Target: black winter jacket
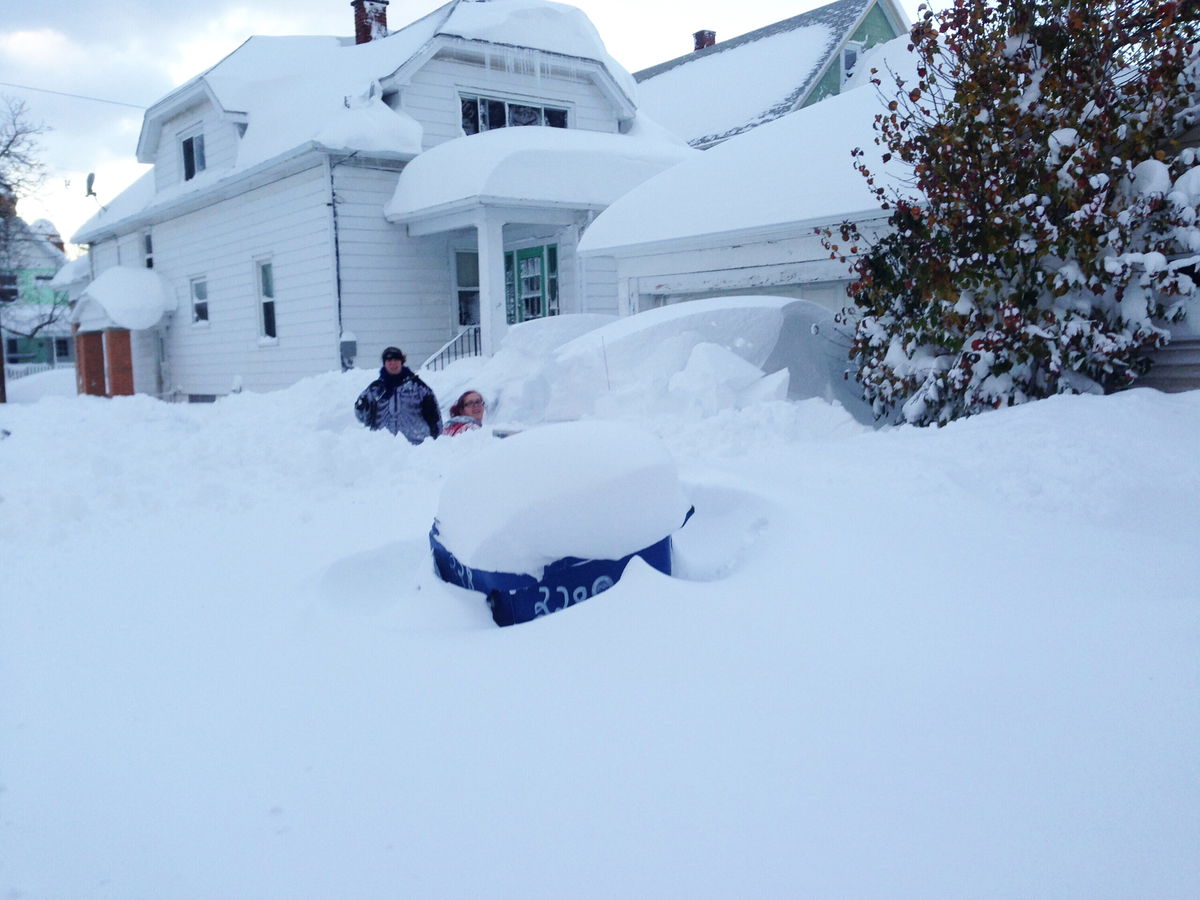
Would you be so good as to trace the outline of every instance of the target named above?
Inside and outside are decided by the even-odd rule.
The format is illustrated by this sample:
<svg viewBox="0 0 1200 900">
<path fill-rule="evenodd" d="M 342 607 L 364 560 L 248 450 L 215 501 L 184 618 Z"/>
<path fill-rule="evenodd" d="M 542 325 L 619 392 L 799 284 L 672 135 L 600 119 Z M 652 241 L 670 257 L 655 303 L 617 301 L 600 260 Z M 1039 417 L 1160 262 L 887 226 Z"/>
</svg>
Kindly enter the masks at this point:
<svg viewBox="0 0 1200 900">
<path fill-rule="evenodd" d="M 359 421 L 373 430 L 385 428 L 394 435 L 401 433 L 414 445 L 429 437 L 436 438 L 441 432 L 441 415 L 434 392 L 413 372 L 406 366 L 395 376 L 390 375 L 384 366 L 380 368 L 380 378 L 372 382 L 359 396 L 355 404 L 355 414 Z"/>
</svg>

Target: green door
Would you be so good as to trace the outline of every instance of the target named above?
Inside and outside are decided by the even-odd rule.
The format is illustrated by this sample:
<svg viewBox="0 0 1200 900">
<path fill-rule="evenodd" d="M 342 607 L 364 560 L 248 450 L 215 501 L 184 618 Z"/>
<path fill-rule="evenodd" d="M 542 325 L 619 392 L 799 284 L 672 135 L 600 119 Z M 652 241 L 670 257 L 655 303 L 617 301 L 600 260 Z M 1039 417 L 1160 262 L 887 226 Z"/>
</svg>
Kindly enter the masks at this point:
<svg viewBox="0 0 1200 900">
<path fill-rule="evenodd" d="M 507 318 L 510 324 L 558 314 L 557 271 L 557 245 L 547 245 L 516 250 L 505 253 Z"/>
</svg>

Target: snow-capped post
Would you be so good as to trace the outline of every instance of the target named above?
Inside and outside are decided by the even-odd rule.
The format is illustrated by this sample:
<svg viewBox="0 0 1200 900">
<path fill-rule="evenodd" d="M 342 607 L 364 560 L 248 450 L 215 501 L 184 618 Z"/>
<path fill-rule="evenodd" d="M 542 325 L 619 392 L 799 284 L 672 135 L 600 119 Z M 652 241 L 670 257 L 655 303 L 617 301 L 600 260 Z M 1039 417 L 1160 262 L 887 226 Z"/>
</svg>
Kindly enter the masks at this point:
<svg viewBox="0 0 1200 900">
<path fill-rule="evenodd" d="M 355 44 L 361 44 L 388 36 L 386 8 L 389 0 L 352 0 L 351 5 L 354 11 L 355 29 Z"/>
<path fill-rule="evenodd" d="M 1200 151 L 1186 145 L 1188 133 L 1200 120 L 1200 4 L 1193 0 L 1123 0 L 1094 4 L 1062 0 L 955 0 L 936 14 L 923 5 L 910 36 L 917 63 L 915 79 L 876 75 L 885 109 L 876 117 L 876 143 L 912 174 L 905 193 L 877 186 L 858 149 L 854 163 L 890 215 L 888 233 L 871 246 L 851 223 L 841 226 L 841 243 L 826 235 L 827 248 L 835 259 L 855 258 L 851 308 L 842 313 L 855 329 L 850 362 L 875 413 L 922 426 L 1056 394 L 1110 391 L 1128 386 L 1149 368 L 1147 352 L 1163 346 L 1197 288 L 1200 232 Z"/>
</svg>

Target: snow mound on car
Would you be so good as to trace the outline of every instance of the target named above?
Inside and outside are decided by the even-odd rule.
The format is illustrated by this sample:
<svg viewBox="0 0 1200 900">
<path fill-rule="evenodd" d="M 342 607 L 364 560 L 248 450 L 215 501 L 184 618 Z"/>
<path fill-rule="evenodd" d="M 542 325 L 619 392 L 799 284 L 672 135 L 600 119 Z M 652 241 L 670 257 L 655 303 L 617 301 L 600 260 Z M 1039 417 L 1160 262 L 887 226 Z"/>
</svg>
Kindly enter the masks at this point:
<svg viewBox="0 0 1200 900">
<path fill-rule="evenodd" d="M 526 431 L 489 446 L 443 486 L 436 515 L 442 544 L 467 566 L 484 570 L 530 574 L 539 578 L 545 566 L 566 556 L 587 559 L 619 559 L 661 540 L 681 527 L 690 505 L 679 480 L 676 463 L 662 442 L 641 430 L 613 422 L 591 421 L 552 424 Z"/>
</svg>

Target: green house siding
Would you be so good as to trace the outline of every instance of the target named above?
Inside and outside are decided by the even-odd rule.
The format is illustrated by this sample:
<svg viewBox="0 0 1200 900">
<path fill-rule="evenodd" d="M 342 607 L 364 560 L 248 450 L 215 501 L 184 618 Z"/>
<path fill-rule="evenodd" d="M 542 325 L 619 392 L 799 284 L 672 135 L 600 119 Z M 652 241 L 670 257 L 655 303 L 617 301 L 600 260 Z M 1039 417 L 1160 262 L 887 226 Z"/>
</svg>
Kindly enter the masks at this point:
<svg viewBox="0 0 1200 900">
<path fill-rule="evenodd" d="M 809 94 L 802 106 L 806 107 L 835 94 L 839 93 L 842 81 L 842 76 L 840 60 L 835 59 Z"/>
<path fill-rule="evenodd" d="M 875 3 L 869 10 L 863 21 L 853 34 L 849 40 L 862 43 L 865 49 L 891 40 L 899 35 L 879 6 Z"/>
<path fill-rule="evenodd" d="M 56 269 L 24 269 L 18 271 L 18 278 L 20 298 L 23 302 L 51 305 L 57 301 L 61 302 L 66 297 L 61 292 L 57 292 L 49 286 L 49 280 L 55 275 Z"/>
<path fill-rule="evenodd" d="M 849 42 L 858 42 L 866 49 L 899 36 L 899 32 L 895 29 L 878 4 L 873 4 L 858 27 L 849 38 Z M 843 80 L 842 53 L 839 51 L 830 62 L 826 70 L 810 92 L 801 106 L 806 107 L 830 96 L 840 93 Z"/>
</svg>

